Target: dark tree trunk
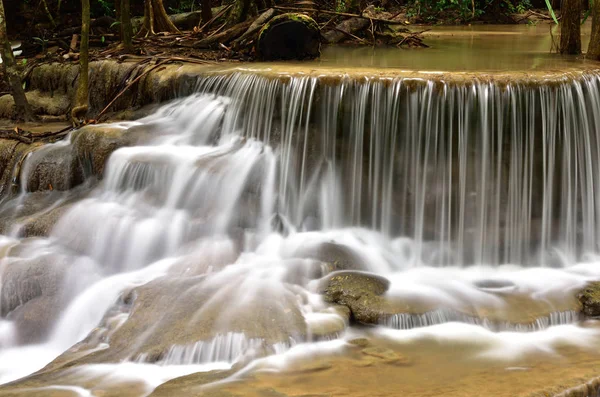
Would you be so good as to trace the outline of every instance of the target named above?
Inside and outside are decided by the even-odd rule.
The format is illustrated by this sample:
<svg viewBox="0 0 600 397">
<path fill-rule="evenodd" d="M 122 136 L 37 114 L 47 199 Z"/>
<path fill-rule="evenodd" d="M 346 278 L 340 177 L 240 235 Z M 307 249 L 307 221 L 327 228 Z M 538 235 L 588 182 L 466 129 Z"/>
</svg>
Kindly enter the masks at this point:
<svg viewBox="0 0 600 397">
<path fill-rule="evenodd" d="M 11 89 L 12 95 L 15 101 L 16 113 L 17 118 L 26 121 L 30 121 L 34 119 L 33 114 L 30 107 L 23 89 L 21 77 L 16 67 L 15 59 L 12 50 L 10 41 L 8 39 L 6 27 L 6 21 L 3 2 L 4 1 L 0 0 L 0 38 L 2 62 L 5 77 Z"/>
<path fill-rule="evenodd" d="M 131 21 L 130 12 L 130 0 L 121 0 L 120 5 L 121 3 L 120 10 L 121 34 L 124 47 L 128 51 L 132 51 L 133 47 L 132 41 L 133 35 L 133 29 Z"/>
<path fill-rule="evenodd" d="M 252 0 L 235 0 L 234 5 L 232 9 L 229 14 L 227 22 L 229 26 L 235 25 L 244 21 L 248 18 L 252 4 Z"/>
<path fill-rule="evenodd" d="M 74 124 L 79 125 L 85 118 L 88 111 L 89 95 L 89 43 L 90 21 L 90 0 L 82 0 L 82 26 L 81 33 L 80 56 L 79 62 L 80 66 L 79 79 L 77 88 L 75 105 L 72 110 L 71 117 Z"/>
<path fill-rule="evenodd" d="M 561 8 L 561 34 L 559 50 L 561 54 L 569 54 L 576 55 L 581 53 L 581 0 L 563 0 Z"/>
<path fill-rule="evenodd" d="M 600 0 L 595 0 L 593 4 L 592 13 L 592 29 L 589 46 L 588 45 L 587 57 L 596 60 L 600 60 Z"/>
<path fill-rule="evenodd" d="M 201 12 L 202 24 L 205 24 L 213 18 L 212 12 L 211 5 L 209 0 L 201 0 Z"/>
<path fill-rule="evenodd" d="M 163 0 L 145 0 L 144 22 L 143 26 L 138 35 L 143 36 L 153 35 L 160 32 L 180 33 L 167 14 L 163 4 Z"/>
</svg>

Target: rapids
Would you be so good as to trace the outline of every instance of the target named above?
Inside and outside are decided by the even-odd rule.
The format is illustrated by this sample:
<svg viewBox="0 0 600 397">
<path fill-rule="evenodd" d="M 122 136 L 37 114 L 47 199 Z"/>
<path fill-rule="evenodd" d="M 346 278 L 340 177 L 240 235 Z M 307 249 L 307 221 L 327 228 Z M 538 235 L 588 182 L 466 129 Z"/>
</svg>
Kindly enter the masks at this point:
<svg viewBox="0 0 600 397">
<path fill-rule="evenodd" d="M 567 74 L 551 82 L 445 81 L 443 77 L 422 78 L 278 76 L 241 72 L 199 78 L 194 95 L 172 101 L 142 120 L 112 124 L 111 128 L 149 131 L 136 145 L 117 149 L 109 158 L 101 182 L 91 177 L 74 192 L 52 192 L 46 209 L 69 203 L 47 237 L 23 238 L 18 221 L 0 241 L 0 383 L 10 382 L 44 368 L 63 372 L 39 386 L 24 386 L 23 391 L 65 390 L 75 395 L 92 395 L 93 385 L 141 383 L 130 395 L 146 395 L 170 379 L 198 372 L 230 369 L 234 379 L 257 368 L 281 370 L 296 359 L 343 352 L 349 342 L 364 335 L 403 347 L 431 340 L 442 346 L 466 344 L 477 350 L 476 359 L 500 362 L 513 369 L 531 353 L 555 358 L 563 348 L 586 349 L 600 341 L 599 329 L 581 317 L 576 295 L 588 282 L 600 279 L 600 74 L 589 72 Z M 319 279 L 334 269 L 372 272 L 391 281 L 378 323 L 366 329 L 351 322 L 347 313 L 323 300 Z M 21 166 L 20 194 L 3 200 L 4 214 L 20 207 L 32 193 L 27 181 L 38 163 L 72 143 L 70 139 L 34 151 Z"/>
</svg>

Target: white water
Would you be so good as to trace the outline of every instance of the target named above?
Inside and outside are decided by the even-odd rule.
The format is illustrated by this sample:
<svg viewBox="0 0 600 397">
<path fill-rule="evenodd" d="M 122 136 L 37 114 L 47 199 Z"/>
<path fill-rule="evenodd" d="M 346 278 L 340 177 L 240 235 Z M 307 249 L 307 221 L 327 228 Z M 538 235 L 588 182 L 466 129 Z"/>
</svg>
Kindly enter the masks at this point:
<svg viewBox="0 0 600 397">
<path fill-rule="evenodd" d="M 37 289 L 14 276 L 15 268 L 33 267 L 41 259 L 61 266 L 35 279 L 52 299 L 50 321 L 40 322 L 37 337 L 26 336 L 35 322 L 18 320 L 37 302 L 44 305 L 38 294 L 0 319 L 0 384 L 38 370 L 84 338 L 86 343 L 68 352 L 83 354 L 88 350 L 109 352 L 117 363 L 86 364 L 75 370 L 74 387 L 90 375 L 99 382 L 142 378 L 146 393 L 175 375 L 231 366 L 235 362 L 267 354 L 266 364 L 279 367 L 296 354 L 317 354 L 324 345 L 334 351 L 343 347 L 345 319 L 330 311 L 319 296 L 314 279 L 322 276 L 326 265 L 317 254 L 324 246 L 345 252 L 345 258 L 363 270 L 386 276 L 392 282 L 386 298 L 407 304 L 412 311 L 381 319 L 380 335 L 403 344 L 420 338 L 433 338 L 443 343 L 471 341 L 482 346 L 481 358 L 515 360 L 533 350 L 553 354 L 555 344 L 583 346 L 597 336 L 594 330 L 578 326 L 579 315 L 573 311 L 573 296 L 590 281 L 600 279 L 600 262 L 595 255 L 600 231 L 599 171 L 600 81 L 593 75 L 555 87 L 496 86 L 493 83 L 454 86 L 414 81 L 343 81 L 339 85 L 320 85 L 317 78 L 291 78 L 287 82 L 240 74 L 203 80 L 198 90 L 216 92 L 218 95 L 199 94 L 166 105 L 149 118 L 119 125 L 120 128 L 152 128 L 155 138 L 138 146 L 119 149 L 109 158 L 104 180 L 63 215 L 47 239 L 29 241 L 0 237 L 0 304 L 15 294 L 37 293 Z M 136 317 L 145 307 L 133 310 L 125 297 L 133 290 L 133 307 L 136 308 L 137 288 L 151 282 L 147 305 L 156 310 L 150 320 Z M 136 332 L 120 352 L 111 352 L 112 338 L 125 328 Z M 316 342 L 311 330 L 328 323 L 336 331 L 330 335 L 320 335 L 331 342 Z M 539 316 L 521 321 L 518 313 L 532 303 Z M 149 352 L 156 345 L 169 342 L 164 350 Z M 130 322 L 142 321 L 143 326 L 128 328 Z M 52 278 L 54 287 L 43 284 Z"/>
</svg>

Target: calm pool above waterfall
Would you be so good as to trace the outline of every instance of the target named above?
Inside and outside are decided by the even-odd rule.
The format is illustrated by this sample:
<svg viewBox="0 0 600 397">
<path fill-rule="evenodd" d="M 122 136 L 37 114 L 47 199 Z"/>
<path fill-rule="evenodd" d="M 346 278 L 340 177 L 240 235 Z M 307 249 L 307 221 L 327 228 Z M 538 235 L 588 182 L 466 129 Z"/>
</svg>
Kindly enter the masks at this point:
<svg viewBox="0 0 600 397">
<path fill-rule="evenodd" d="M 0 388 L 0 396 L 439 396 L 478 396 L 597 395 L 600 372 L 600 326 L 582 307 L 579 295 L 600 278 L 600 64 L 550 55 L 546 26 L 434 32 L 428 50 L 326 48 L 320 61 L 302 63 L 232 65 L 206 69 L 185 80 L 185 95 L 162 104 L 144 118 L 85 127 L 54 144 L 24 145 L 0 139 Z"/>
</svg>

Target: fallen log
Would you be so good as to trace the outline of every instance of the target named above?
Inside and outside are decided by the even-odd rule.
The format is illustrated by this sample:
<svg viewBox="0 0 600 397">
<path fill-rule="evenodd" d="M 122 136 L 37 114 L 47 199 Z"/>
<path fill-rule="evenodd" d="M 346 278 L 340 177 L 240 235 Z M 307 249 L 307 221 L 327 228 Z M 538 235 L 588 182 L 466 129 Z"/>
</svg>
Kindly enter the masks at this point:
<svg viewBox="0 0 600 397">
<path fill-rule="evenodd" d="M 272 7 L 257 17 L 243 35 L 236 39 L 232 43 L 232 45 L 237 45 L 259 31 L 263 26 L 266 23 L 274 17 L 276 12 Z"/>
<path fill-rule="evenodd" d="M 332 44 L 337 43 L 344 40 L 349 36 L 353 36 L 355 33 L 368 27 L 370 23 L 368 19 L 358 18 L 351 18 L 346 20 L 345 20 L 335 26 L 335 28 L 323 33 L 322 32 L 322 36 L 327 43 Z"/>
</svg>

